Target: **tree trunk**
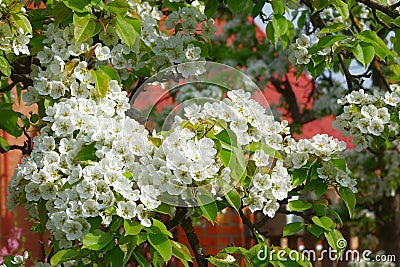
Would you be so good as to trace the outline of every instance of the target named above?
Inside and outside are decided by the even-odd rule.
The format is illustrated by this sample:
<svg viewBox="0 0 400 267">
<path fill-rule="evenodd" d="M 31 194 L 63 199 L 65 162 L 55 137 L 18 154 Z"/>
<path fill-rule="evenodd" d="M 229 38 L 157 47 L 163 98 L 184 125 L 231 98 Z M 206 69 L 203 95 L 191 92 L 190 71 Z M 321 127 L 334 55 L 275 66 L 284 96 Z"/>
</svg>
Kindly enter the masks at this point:
<svg viewBox="0 0 400 267">
<path fill-rule="evenodd" d="M 385 255 L 396 255 L 396 266 L 399 266 L 400 260 L 400 195 L 398 191 L 394 197 L 387 197 L 383 198 L 379 205 L 381 209 L 377 213 L 377 219 L 382 222 L 378 226 L 379 248 L 385 251 Z"/>
</svg>

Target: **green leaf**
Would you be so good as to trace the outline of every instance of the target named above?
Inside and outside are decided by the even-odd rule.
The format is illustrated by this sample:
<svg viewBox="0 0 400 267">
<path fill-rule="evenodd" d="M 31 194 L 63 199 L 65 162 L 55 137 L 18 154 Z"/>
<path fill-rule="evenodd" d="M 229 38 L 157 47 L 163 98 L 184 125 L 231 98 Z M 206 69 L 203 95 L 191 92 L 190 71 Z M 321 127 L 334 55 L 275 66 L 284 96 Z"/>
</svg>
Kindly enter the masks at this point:
<svg viewBox="0 0 400 267">
<path fill-rule="evenodd" d="M 133 255 L 135 259 L 139 265 L 139 266 L 144 267 L 151 267 L 150 263 L 146 260 L 140 251 L 135 250 L 133 253 Z"/>
<path fill-rule="evenodd" d="M 346 36 L 342 35 L 326 35 L 328 36 L 324 36 L 319 39 L 318 43 L 314 44 L 309 50 L 309 54 L 313 54 L 323 49 L 323 48 L 330 47 L 336 42 L 341 41 L 347 38 Z"/>
<path fill-rule="evenodd" d="M 64 0 L 63 3 L 68 7 L 73 10 L 77 12 L 90 12 L 91 10 L 90 4 L 91 0 Z"/>
<path fill-rule="evenodd" d="M 274 44 L 275 47 L 277 47 L 278 42 L 281 37 L 286 34 L 287 31 L 289 26 L 288 27 L 288 22 L 284 16 L 278 14 L 274 14 L 272 19 L 267 25 L 267 30 L 266 28 L 268 38 L 270 42 Z"/>
<path fill-rule="evenodd" d="M 25 33 L 33 34 L 32 33 L 32 28 L 31 24 L 29 20 L 26 16 L 21 13 L 16 13 L 18 14 L 13 14 L 13 18 L 14 18 L 16 24 L 21 28 L 22 28 Z"/>
<path fill-rule="evenodd" d="M 323 232 L 324 234 L 324 229 L 322 227 L 315 225 L 308 225 L 307 228 L 308 231 L 312 234 L 318 238 L 320 237 Z"/>
<path fill-rule="evenodd" d="M 82 258 L 88 255 L 89 255 L 89 250 L 75 247 L 76 248 L 65 249 L 67 250 L 61 250 L 52 256 L 50 262 L 52 266 L 55 266 L 67 261 L 78 259 Z"/>
<path fill-rule="evenodd" d="M 327 184 L 324 183 L 322 179 L 318 179 L 318 178 L 310 181 L 305 184 L 304 189 L 306 191 L 310 190 L 314 190 L 316 195 L 318 198 L 324 193 L 325 193 L 328 187 Z"/>
<path fill-rule="evenodd" d="M 5 57 L 1 56 L 0 57 L 0 70 L 5 76 L 9 77 L 11 73 L 11 67 L 9 63 Z"/>
<path fill-rule="evenodd" d="M 276 14 L 283 15 L 283 14 L 285 10 L 285 6 L 283 5 L 283 1 L 271 1 L 271 5 L 274 13 Z"/>
<path fill-rule="evenodd" d="M 328 205 L 327 207 L 329 212 L 333 215 L 333 217 L 337 219 L 342 226 L 343 226 L 343 222 L 340 216 L 333 208 Z"/>
<path fill-rule="evenodd" d="M 143 229 L 149 233 L 154 234 L 161 234 L 166 235 L 170 237 L 172 237 L 172 233 L 166 228 L 165 224 L 164 224 L 160 221 L 154 218 L 152 218 L 152 225 Z"/>
<path fill-rule="evenodd" d="M 170 240 L 172 247 L 172 255 L 177 258 L 181 260 L 185 267 L 187 267 L 189 266 L 187 262 L 189 261 L 192 262 L 192 257 L 191 257 L 189 249 L 183 244 L 180 243 L 173 240 Z"/>
<path fill-rule="evenodd" d="M 137 221 L 124 220 L 125 237 L 127 235 L 136 235 L 142 230 L 143 226 Z"/>
<path fill-rule="evenodd" d="M 354 193 L 348 188 L 340 188 L 339 190 L 339 194 L 340 196 L 343 200 L 349 212 L 350 217 L 352 217 L 353 212 L 355 208 L 356 200 Z"/>
<path fill-rule="evenodd" d="M 106 246 L 112 241 L 113 241 L 113 237 L 111 233 L 109 232 L 105 232 L 99 229 L 96 229 L 92 231 L 94 232 L 89 232 L 88 234 L 84 236 L 83 241 L 83 248 L 87 248 L 91 250 L 100 250 Z"/>
<path fill-rule="evenodd" d="M 312 5 L 316 10 L 317 11 L 321 10 L 327 7 L 328 5 L 329 7 L 330 1 L 322 0 L 314 0 L 313 2 L 312 0 Z"/>
<path fill-rule="evenodd" d="M 219 253 L 218 255 L 209 257 L 207 259 L 210 263 L 217 267 L 237 267 L 239 266 L 237 261 L 236 259 L 233 261 L 228 263 L 227 260 L 231 255 L 230 255 L 226 253 Z"/>
<path fill-rule="evenodd" d="M 373 45 L 375 52 L 379 57 L 383 59 L 391 55 L 391 51 L 390 51 L 385 43 L 376 33 L 376 32 L 369 30 L 365 30 L 360 33 L 355 35 L 360 41 Z"/>
<path fill-rule="evenodd" d="M 82 42 L 93 36 L 94 31 L 96 27 L 96 23 L 93 18 L 93 15 L 92 15 L 88 13 L 74 13 L 73 17 L 74 31 L 75 40 L 75 44 Z"/>
<path fill-rule="evenodd" d="M 237 211 L 240 209 L 241 205 L 241 201 L 240 196 L 236 189 L 234 188 L 232 188 L 225 196 L 226 199 L 231 206 L 232 207 Z"/>
<path fill-rule="evenodd" d="M 214 0 L 208 0 L 205 6 L 205 15 L 209 18 L 213 17 L 213 16 L 217 10 L 219 5 L 219 2 Z"/>
<path fill-rule="evenodd" d="M 12 110 L 1 110 L 0 113 L 0 129 L 2 129 L 8 133 L 16 137 L 18 137 L 22 135 L 23 131 L 19 125 L 18 123 L 19 113 Z"/>
<path fill-rule="evenodd" d="M 337 252 L 336 255 L 336 257 L 340 256 L 340 255 L 346 247 L 347 243 L 340 232 L 336 228 L 334 231 L 330 232 L 326 232 L 324 233 L 327 241 L 330 246 Z"/>
<path fill-rule="evenodd" d="M 85 146 L 80 150 L 75 158 L 77 160 L 83 161 L 90 160 L 96 160 L 97 158 L 96 153 L 95 155 L 96 150 L 95 145 L 97 144 L 93 143 L 92 144 Z"/>
<path fill-rule="evenodd" d="M 294 234 L 302 230 L 305 225 L 303 222 L 292 222 L 294 223 L 290 223 L 284 226 L 283 231 L 283 236 L 289 236 Z"/>
<path fill-rule="evenodd" d="M 73 21 L 73 14 L 71 9 L 67 7 L 64 3 L 60 2 L 56 4 L 51 13 L 54 18 L 54 23 L 56 27 L 60 24 L 71 22 Z"/>
<path fill-rule="evenodd" d="M 342 172 L 347 172 L 347 164 L 345 159 L 341 158 L 336 158 L 338 159 L 331 159 L 331 161 L 335 167 L 339 168 L 337 169 L 344 171 Z"/>
<path fill-rule="evenodd" d="M 303 169 L 296 169 L 291 173 L 292 175 L 292 183 L 293 187 L 296 187 L 300 185 L 304 182 L 307 177 L 307 170 Z"/>
<path fill-rule="evenodd" d="M 213 198 L 209 196 L 204 194 L 201 194 L 197 196 L 197 199 L 200 206 L 199 206 L 202 212 L 204 217 L 208 219 L 213 225 L 215 221 L 216 221 L 218 209 L 216 204 Z"/>
<path fill-rule="evenodd" d="M 116 16 L 116 31 L 118 36 L 119 36 L 123 43 L 127 44 L 130 47 L 132 47 L 136 40 L 139 34 L 140 24 L 140 20 L 127 17 Z"/>
<path fill-rule="evenodd" d="M 151 234 L 160 234 L 168 236 L 172 238 L 172 234 L 161 221 L 158 220 L 153 218 L 153 222 L 151 226 L 149 227 L 144 228 L 144 230 Z"/>
<path fill-rule="evenodd" d="M 100 69 L 98 70 L 91 70 L 91 73 L 95 79 L 95 87 L 100 96 L 103 97 L 107 94 L 108 90 L 109 81 L 110 79 L 108 75 L 103 71 Z"/>
<path fill-rule="evenodd" d="M 235 133 L 232 130 L 228 129 L 224 129 L 216 135 L 215 136 L 217 139 L 226 144 L 237 147 L 237 137 Z"/>
<path fill-rule="evenodd" d="M 173 216 L 172 207 L 173 209 L 173 207 L 165 203 L 161 203 L 158 207 L 154 209 L 155 211 L 163 214 L 167 214 L 171 216 Z"/>
<path fill-rule="evenodd" d="M 230 10 L 234 13 L 238 13 L 242 11 L 245 6 L 247 2 L 246 0 L 227 0 L 227 3 Z"/>
<path fill-rule="evenodd" d="M 120 77 L 118 73 L 115 68 L 113 68 L 107 65 L 104 65 L 99 67 L 99 69 L 105 73 L 109 78 L 111 80 L 115 80 L 119 83 L 121 82 Z"/>
<path fill-rule="evenodd" d="M 148 239 L 153 248 L 161 255 L 165 262 L 169 261 L 172 256 L 172 245 L 168 237 L 162 234 L 149 234 Z"/>
<path fill-rule="evenodd" d="M 252 17 L 254 18 L 258 16 L 262 10 L 266 2 L 266 0 L 259 0 L 259 2 L 258 0 L 254 6 L 253 5 L 252 12 Z M 212 2 L 216 2 L 218 1 L 214 1 Z"/>
<path fill-rule="evenodd" d="M 9 151 L 10 147 L 8 143 L 4 138 L 3 136 L 0 136 L 0 151 L 1 153 L 5 153 L 5 152 Z"/>
<path fill-rule="evenodd" d="M 349 8 L 348 4 L 341 0 L 333 0 L 332 3 L 336 9 L 340 14 L 344 21 L 345 20 L 349 18 Z"/>
<path fill-rule="evenodd" d="M 372 61 L 375 55 L 375 50 L 373 46 L 373 45 L 362 42 L 361 43 L 356 45 L 352 50 L 353 53 L 355 57 L 359 62 L 363 64 L 364 67 Z"/>
<path fill-rule="evenodd" d="M 340 31 L 348 28 L 349 27 L 345 24 L 341 23 L 335 23 L 333 24 L 332 24 L 323 28 L 319 33 L 321 34 L 332 33 Z M 328 1 L 323 1 L 326 2 Z"/>
<path fill-rule="evenodd" d="M 104 7 L 105 10 L 109 12 L 117 14 L 120 13 L 127 13 L 125 12 L 131 9 L 131 8 L 126 0 L 114 0 Z"/>
<path fill-rule="evenodd" d="M 291 211 L 301 211 L 306 210 L 312 207 L 312 204 L 308 202 L 301 200 L 295 200 L 288 203 L 288 206 Z"/>
<path fill-rule="evenodd" d="M 313 216 L 312 219 L 313 222 L 318 226 L 324 229 L 329 232 L 333 230 L 336 226 L 336 225 L 333 221 L 333 220 L 328 217 L 324 216 L 319 218 L 317 216 Z"/>
<path fill-rule="evenodd" d="M 124 266 L 124 254 L 122 250 L 118 246 L 107 252 L 106 256 L 109 260 L 109 262 L 108 266 L 113 267 L 119 267 Z"/>
</svg>

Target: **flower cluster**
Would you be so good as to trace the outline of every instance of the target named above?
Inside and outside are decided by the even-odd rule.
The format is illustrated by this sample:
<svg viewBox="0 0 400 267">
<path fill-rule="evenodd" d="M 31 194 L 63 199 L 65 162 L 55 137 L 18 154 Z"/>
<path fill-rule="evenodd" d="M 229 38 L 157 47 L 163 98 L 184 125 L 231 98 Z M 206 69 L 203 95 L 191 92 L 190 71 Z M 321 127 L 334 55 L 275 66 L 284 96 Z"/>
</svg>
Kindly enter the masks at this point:
<svg viewBox="0 0 400 267">
<path fill-rule="evenodd" d="M 72 241 L 81 239 L 90 229 L 88 218 L 101 216 L 105 225 L 110 223 L 113 208 L 118 216 L 128 219 L 136 217 L 145 225 L 150 225 L 145 212 L 160 204 L 154 199 L 157 195 L 152 187 L 143 187 L 139 189 L 134 176 L 126 175 L 136 169 L 135 158 L 143 156 L 151 150 L 151 145 L 147 138 L 148 132 L 136 121 L 125 116 L 125 112 L 129 107 L 128 100 L 116 81 L 112 80 L 109 84 L 110 92 L 103 98 L 95 100 L 83 97 L 72 97 L 68 99 L 64 99 L 47 108 L 46 115 L 43 120 L 48 122 L 39 135 L 34 138 L 34 149 L 30 157 L 24 159 L 17 169 L 8 189 L 8 208 L 12 209 L 16 204 L 27 203 L 29 207 L 31 217 L 37 218 L 39 205 L 45 206 L 49 220 L 46 226 L 60 243 L 60 247 L 68 247 L 72 245 Z M 141 203 L 136 205 L 135 201 L 140 199 Z"/>
<path fill-rule="evenodd" d="M 400 86 L 396 85 L 391 85 L 391 91 L 388 91 L 383 94 L 375 91 L 374 95 L 368 94 L 362 89 L 358 91 L 354 91 L 347 95 L 343 98 L 338 100 L 338 103 L 344 106 L 344 110 L 342 114 L 337 117 L 333 127 L 337 128 L 347 137 L 354 136 L 352 143 L 356 145 L 356 150 L 360 151 L 370 146 L 375 138 L 380 137 L 386 140 L 391 136 L 398 136 L 400 117 Z"/>
<path fill-rule="evenodd" d="M 6 20 L 0 22 L 0 46 L 1 50 L 8 53 L 12 52 L 16 55 L 23 55 L 21 54 L 29 55 L 30 53 L 28 46 L 31 38 L 31 28 L 30 24 L 24 14 L 26 10 L 18 1 L 13 1 L 6 3 L 0 0 L 0 14 L 2 18 L 14 19 L 11 22 Z"/>
<path fill-rule="evenodd" d="M 296 44 L 292 44 L 290 48 L 289 61 L 294 64 L 300 65 L 304 64 L 308 64 L 310 62 L 311 56 L 308 52 L 308 48 L 310 47 L 310 37 L 304 34 L 303 34 L 296 40 Z"/>
<path fill-rule="evenodd" d="M 321 167 L 317 168 L 318 177 L 325 180 L 331 184 L 338 184 L 342 187 L 349 187 L 354 193 L 358 192 L 356 187 L 357 181 L 349 176 L 350 171 L 347 168 L 344 170 L 332 163 L 331 159 L 336 159 L 341 157 L 338 155 L 346 149 L 346 143 L 330 136 L 326 134 L 318 134 L 310 139 L 302 139 L 298 141 L 291 140 L 291 144 L 287 149 L 291 150 L 286 159 L 287 166 L 291 166 L 295 169 L 299 169 L 308 164 L 312 164 L 318 158 L 321 162 Z"/>
<path fill-rule="evenodd" d="M 143 23 L 142 40 L 147 46 L 152 47 L 151 63 L 158 68 L 186 62 L 191 62 L 184 66 L 192 66 L 188 69 L 177 69 L 185 77 L 195 74 L 199 68 L 197 60 L 201 60 L 203 58 L 201 49 L 198 45 L 204 42 L 203 38 L 210 38 L 216 30 L 213 20 L 207 20 L 207 18 L 201 10 L 203 6 L 199 4 L 196 7 L 194 2 L 191 6 L 183 7 L 176 11 L 172 11 L 164 21 L 164 27 L 171 32 L 164 32 L 160 31 L 158 22 L 161 18 L 161 13 L 147 3 L 143 3 L 138 11 L 142 18 L 144 18 Z M 201 35 L 201 40 L 197 37 Z M 152 14 L 158 14 L 157 16 Z"/>
</svg>

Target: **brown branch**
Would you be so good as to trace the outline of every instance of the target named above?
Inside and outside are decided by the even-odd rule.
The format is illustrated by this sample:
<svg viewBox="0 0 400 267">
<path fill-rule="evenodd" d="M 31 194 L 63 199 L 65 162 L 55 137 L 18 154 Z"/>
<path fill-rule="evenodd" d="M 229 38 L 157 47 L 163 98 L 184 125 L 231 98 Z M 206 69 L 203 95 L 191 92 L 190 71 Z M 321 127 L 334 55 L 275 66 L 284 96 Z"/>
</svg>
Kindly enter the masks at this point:
<svg viewBox="0 0 400 267">
<path fill-rule="evenodd" d="M 7 92 L 12 90 L 17 83 L 18 82 L 13 81 L 12 83 L 3 88 L 0 88 L 0 93 L 2 93 Z"/>
<path fill-rule="evenodd" d="M 358 2 L 362 3 L 366 5 L 372 9 L 378 10 L 384 13 L 390 17 L 394 19 L 400 16 L 400 13 L 395 10 L 392 6 L 385 5 L 379 2 L 372 0 L 359 0 Z"/>
<path fill-rule="evenodd" d="M 374 17 L 377 21 L 380 24 L 385 28 L 389 30 L 393 30 L 392 27 L 391 27 L 379 17 L 375 9 L 372 9 L 372 12 Z"/>
<path fill-rule="evenodd" d="M 291 84 L 287 76 L 285 76 L 285 80 L 280 80 L 275 78 L 271 78 L 270 80 L 273 85 L 279 93 L 281 93 L 287 103 L 288 103 L 289 107 L 288 109 L 295 123 L 304 124 L 313 120 L 315 120 L 315 115 L 312 113 L 302 114 L 298 105 L 296 95 L 295 95 Z"/>
<path fill-rule="evenodd" d="M 340 64 L 343 70 L 346 80 L 346 82 L 348 87 L 348 91 L 351 92 L 354 90 L 352 82 L 353 78 L 346 65 L 344 61 L 343 55 L 340 52 L 337 56 Z"/>
<path fill-rule="evenodd" d="M 178 207 L 176 210 L 175 215 L 171 220 L 165 223 L 166 226 L 169 231 L 170 229 L 170 231 L 181 224 L 183 221 L 187 213 L 187 208 Z"/>
<path fill-rule="evenodd" d="M 205 258 L 207 257 L 205 254 L 204 250 L 201 246 L 199 239 L 194 230 L 191 218 L 187 218 L 182 222 L 181 226 L 185 233 L 191 247 L 194 253 L 196 261 L 199 267 L 208 267 L 208 260 Z"/>
</svg>

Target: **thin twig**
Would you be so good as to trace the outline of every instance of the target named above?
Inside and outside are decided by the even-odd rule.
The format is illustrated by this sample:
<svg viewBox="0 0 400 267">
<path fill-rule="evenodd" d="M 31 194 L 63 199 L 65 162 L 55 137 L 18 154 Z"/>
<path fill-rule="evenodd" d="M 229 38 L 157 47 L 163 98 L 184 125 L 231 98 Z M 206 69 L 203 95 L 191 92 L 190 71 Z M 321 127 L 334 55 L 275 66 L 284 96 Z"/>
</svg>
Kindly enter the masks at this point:
<svg viewBox="0 0 400 267">
<path fill-rule="evenodd" d="M 351 92 L 355 89 L 353 87 L 352 80 L 353 78 L 346 65 L 344 61 L 343 55 L 340 52 L 337 56 L 339 60 L 339 62 L 342 68 L 343 69 L 347 84 L 348 88 L 348 91 Z"/>
</svg>

